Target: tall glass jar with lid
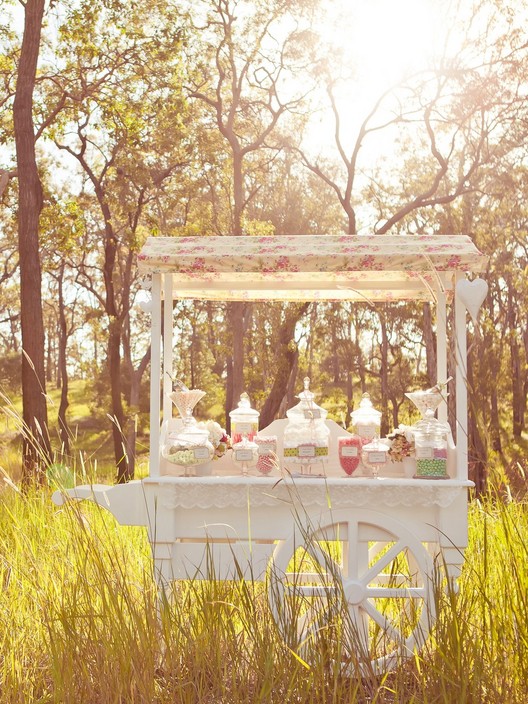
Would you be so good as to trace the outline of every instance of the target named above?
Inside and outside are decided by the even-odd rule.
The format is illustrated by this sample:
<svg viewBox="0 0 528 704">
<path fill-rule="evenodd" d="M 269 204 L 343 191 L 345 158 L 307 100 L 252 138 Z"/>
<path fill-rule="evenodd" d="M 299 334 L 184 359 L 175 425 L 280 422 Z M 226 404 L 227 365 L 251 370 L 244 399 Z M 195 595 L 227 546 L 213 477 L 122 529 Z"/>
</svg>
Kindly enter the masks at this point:
<svg viewBox="0 0 528 704">
<path fill-rule="evenodd" d="M 360 436 L 365 444 L 379 435 L 380 430 L 382 413 L 375 409 L 368 393 L 364 393 L 361 400 L 358 408 L 351 413 L 352 422 L 356 434 Z"/>
<path fill-rule="evenodd" d="M 434 418 L 429 418 L 416 424 L 414 431 L 416 463 L 416 477 L 430 479 L 448 479 L 447 466 L 447 440 L 449 429 L 447 425 Z"/>
<path fill-rule="evenodd" d="M 259 418 L 260 414 L 256 409 L 252 408 L 248 394 L 245 391 L 240 397 L 237 408 L 233 409 L 229 414 L 231 422 L 231 437 L 233 445 L 242 441 L 245 436 L 251 442 L 258 432 Z"/>
<path fill-rule="evenodd" d="M 316 404 L 314 400 L 315 396 L 309 389 L 310 380 L 307 376 L 303 381 L 305 389 L 298 395 L 299 403 L 286 412 L 288 422 L 284 431 L 283 450 L 284 462 L 286 466 L 293 465 L 300 470 L 302 474 L 311 474 L 314 467 L 324 472 L 324 463 L 328 461 L 329 445 L 329 436 L 330 432 L 326 422 L 327 411 Z"/>
</svg>

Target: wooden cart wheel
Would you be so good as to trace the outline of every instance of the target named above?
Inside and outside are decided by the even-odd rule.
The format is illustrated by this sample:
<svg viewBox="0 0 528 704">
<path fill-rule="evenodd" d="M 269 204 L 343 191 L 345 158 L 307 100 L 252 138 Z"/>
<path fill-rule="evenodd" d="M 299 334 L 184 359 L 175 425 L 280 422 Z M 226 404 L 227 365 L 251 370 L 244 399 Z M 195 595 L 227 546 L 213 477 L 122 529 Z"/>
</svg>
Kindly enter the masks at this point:
<svg viewBox="0 0 528 704">
<path fill-rule="evenodd" d="M 304 659 L 310 661 L 325 649 L 333 659 L 339 659 L 348 673 L 368 670 L 380 673 L 392 668 L 398 658 L 409 656 L 424 643 L 435 617 L 432 559 L 422 543 L 400 522 L 376 511 L 351 509 L 332 512 L 319 519 L 317 527 L 298 528 L 290 538 L 278 545 L 271 560 L 268 576 L 268 596 L 273 616 L 286 643 Z"/>
</svg>

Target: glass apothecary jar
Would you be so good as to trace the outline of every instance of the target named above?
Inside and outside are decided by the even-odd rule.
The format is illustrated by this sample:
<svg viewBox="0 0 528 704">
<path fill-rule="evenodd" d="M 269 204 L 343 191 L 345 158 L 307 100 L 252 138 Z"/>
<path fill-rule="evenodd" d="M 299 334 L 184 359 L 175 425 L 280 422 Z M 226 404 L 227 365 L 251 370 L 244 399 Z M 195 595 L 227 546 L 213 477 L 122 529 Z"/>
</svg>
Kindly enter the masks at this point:
<svg viewBox="0 0 528 704">
<path fill-rule="evenodd" d="M 247 475 L 249 470 L 257 465 L 258 459 L 258 447 L 257 443 L 245 436 L 238 442 L 233 445 L 233 460 L 235 464 L 239 466 L 243 475 Z"/>
<path fill-rule="evenodd" d="M 448 478 L 447 467 L 447 439 L 449 430 L 446 425 L 435 418 L 432 418 L 425 421 L 421 421 L 413 428 L 415 444 L 416 468 L 416 477 L 422 478 L 439 479 L 444 479 Z"/>
<path fill-rule="evenodd" d="M 233 409 L 229 414 L 231 422 L 231 436 L 233 445 L 242 441 L 244 435 L 249 440 L 253 440 L 258 431 L 259 417 L 259 412 L 255 409 L 251 407 L 250 400 L 248 394 L 244 392 L 240 397 L 237 408 Z"/>
<path fill-rule="evenodd" d="M 258 448 L 258 452 L 257 469 L 261 474 L 266 475 L 270 473 L 277 465 L 277 436 L 269 436 L 257 435 L 254 439 Z"/>
<path fill-rule="evenodd" d="M 362 441 L 359 435 L 338 436 L 338 455 L 341 467 L 346 474 L 350 476 L 357 470 L 360 464 L 361 460 Z"/>
<path fill-rule="evenodd" d="M 355 433 L 358 435 L 366 442 L 373 439 L 379 435 L 381 423 L 381 412 L 375 409 L 368 393 L 364 393 L 358 408 L 351 413 L 352 423 L 355 429 Z"/>
<path fill-rule="evenodd" d="M 191 468 L 208 463 L 214 457 L 214 448 L 209 439 L 208 429 L 199 427 L 193 415 L 194 406 L 206 393 L 199 390 L 190 390 L 180 383 L 181 388 L 171 393 L 170 398 L 179 411 L 182 421 L 181 427 L 173 428 L 173 424 L 170 420 L 165 422 L 162 429 L 162 438 L 161 453 L 163 458 L 171 464 L 182 467 L 186 477 L 191 473 Z"/>
<path fill-rule="evenodd" d="M 313 465 L 320 465 L 327 461 L 329 449 L 329 430 L 325 422 L 327 411 L 319 406 L 314 401 L 314 395 L 309 388 L 310 380 L 307 376 L 304 380 L 304 389 L 299 395 L 299 403 L 286 412 L 288 423 L 284 429 L 283 454 L 285 463 L 300 465 L 301 473 L 310 473 Z"/>
<path fill-rule="evenodd" d="M 371 471 L 373 477 L 377 477 L 379 473 L 387 464 L 389 459 L 388 452 L 389 448 L 376 437 L 372 441 L 362 446 L 362 463 Z"/>
</svg>

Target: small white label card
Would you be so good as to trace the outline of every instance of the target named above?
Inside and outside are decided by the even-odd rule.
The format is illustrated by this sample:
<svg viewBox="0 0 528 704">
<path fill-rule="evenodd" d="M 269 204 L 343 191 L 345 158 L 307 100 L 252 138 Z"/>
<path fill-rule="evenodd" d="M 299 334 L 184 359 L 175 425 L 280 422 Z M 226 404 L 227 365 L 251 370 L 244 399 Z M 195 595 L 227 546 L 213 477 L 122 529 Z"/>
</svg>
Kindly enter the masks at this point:
<svg viewBox="0 0 528 704">
<path fill-rule="evenodd" d="M 371 451 L 367 453 L 367 459 L 368 463 L 376 465 L 377 464 L 383 464 L 387 462 L 387 453 L 384 451 Z"/>
<path fill-rule="evenodd" d="M 276 447 L 274 443 L 260 443 L 258 447 L 258 452 L 260 456 L 267 456 L 272 454 L 276 451 Z"/>
<path fill-rule="evenodd" d="M 310 420 L 316 419 L 320 419 L 321 417 L 321 411 L 318 409 L 307 409 L 305 410 L 304 411 L 304 418 Z"/>
<path fill-rule="evenodd" d="M 202 447 L 197 447 L 193 449 L 195 459 L 209 459 L 210 457 L 210 452 L 208 448 L 204 446 Z"/>
<path fill-rule="evenodd" d="M 242 435 L 252 433 L 253 429 L 252 423 L 248 422 L 238 422 L 236 423 L 235 424 L 235 432 L 236 432 Z"/>
<path fill-rule="evenodd" d="M 304 444 L 298 446 L 298 457 L 315 457 L 316 453 L 316 449 L 314 445 Z"/>
<path fill-rule="evenodd" d="M 250 449 L 236 449 L 235 452 L 235 460 L 238 462 L 245 462 L 253 460 L 253 451 Z"/>
<path fill-rule="evenodd" d="M 432 459 L 434 456 L 434 451 L 432 447 L 416 446 L 415 451 L 417 459 Z"/>
<path fill-rule="evenodd" d="M 376 426 L 367 424 L 367 425 L 362 424 L 358 424 L 356 427 L 357 433 L 362 437 L 372 439 L 376 434 L 376 430 L 377 430 Z"/>
<path fill-rule="evenodd" d="M 358 447 L 356 446 L 342 446 L 339 451 L 341 456 L 344 457 L 357 457 L 358 455 Z"/>
</svg>

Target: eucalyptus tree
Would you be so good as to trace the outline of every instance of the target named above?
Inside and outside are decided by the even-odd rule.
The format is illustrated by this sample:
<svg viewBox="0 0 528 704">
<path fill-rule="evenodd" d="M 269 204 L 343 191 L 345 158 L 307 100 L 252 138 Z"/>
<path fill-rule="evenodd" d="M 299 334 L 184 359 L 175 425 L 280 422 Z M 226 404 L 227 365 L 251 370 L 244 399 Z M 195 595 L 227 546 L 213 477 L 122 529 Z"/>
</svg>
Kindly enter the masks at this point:
<svg viewBox="0 0 528 704">
<path fill-rule="evenodd" d="M 127 328 L 137 285 L 135 258 L 145 236 L 154 226 L 155 215 L 152 210 L 156 194 L 178 171 L 187 159 L 183 138 L 184 107 L 180 89 L 182 67 L 180 62 L 181 30 L 178 11 L 168 2 L 151 2 L 147 6 L 112 0 L 84 0 L 65 9 L 58 31 L 57 60 L 61 66 L 48 90 L 48 102 L 61 105 L 61 110 L 46 135 L 79 167 L 81 187 L 97 206 L 99 215 L 81 260 L 77 280 L 99 301 L 107 320 L 107 366 L 111 396 L 112 430 L 118 481 L 133 477 L 133 449 L 126 440 L 127 414 L 124 401 L 122 379 L 122 354 L 131 348 L 124 343 L 131 338 Z"/>
<path fill-rule="evenodd" d="M 349 113 L 357 72 L 339 62 L 343 58 L 332 45 L 322 56 L 317 68 L 331 118 L 328 122 L 328 139 L 292 145 L 306 167 L 332 189 L 345 215 L 345 230 L 349 235 L 364 230 L 382 234 L 412 225 L 413 213 L 443 208 L 474 189 L 479 169 L 493 160 L 497 151 L 518 142 L 520 125 L 525 123 L 526 97 L 524 70 L 527 54 L 522 27 L 526 3 L 519 3 L 519 12 L 509 12 L 500 1 L 482 0 L 477 3 L 451 3 L 444 5 L 457 19 L 456 29 L 452 29 L 452 19 L 446 20 L 446 38 L 441 52 L 431 56 L 426 64 L 404 72 L 395 82 L 382 88 L 365 103 L 356 102 L 352 119 Z M 324 153 L 318 153 L 318 144 L 324 144 Z"/>
<path fill-rule="evenodd" d="M 295 2 L 280 0 L 249 2 L 245 0 L 204 0 L 189 6 L 190 19 L 195 33 L 195 40 L 189 50 L 191 62 L 195 67 L 188 81 L 188 95 L 206 107 L 210 121 L 222 136 L 228 156 L 226 170 L 229 174 L 227 201 L 230 214 L 229 229 L 221 234 L 241 235 L 251 230 L 251 224 L 245 218 L 248 206 L 257 194 L 284 142 L 279 132 L 280 125 L 289 117 L 300 111 L 308 90 L 299 77 L 311 60 L 310 52 L 312 34 L 302 16 L 312 4 L 302 0 Z M 247 328 L 251 308 L 248 304 L 236 302 L 229 305 L 227 311 L 232 337 L 232 358 L 228 363 L 226 411 L 232 407 L 244 387 L 244 334 Z"/>
<path fill-rule="evenodd" d="M 48 384 L 54 379 L 61 392 L 57 416 L 60 445 L 59 452 L 63 459 L 69 459 L 71 452 L 71 440 L 72 436 L 67 419 L 67 410 L 69 406 L 69 381 L 68 364 L 69 342 L 72 336 L 83 324 L 84 308 L 81 291 L 75 282 L 76 274 L 76 261 L 78 261 L 84 223 L 80 205 L 75 197 L 58 189 L 55 193 L 48 192 L 41 219 L 41 256 L 43 268 L 44 304 L 48 311 L 48 321 L 46 326 L 47 360 L 46 370 Z"/>
<path fill-rule="evenodd" d="M 41 294 L 41 267 L 39 253 L 39 219 L 43 204 L 43 196 L 35 150 L 36 134 L 33 107 L 33 95 L 35 87 L 45 5 L 45 0 L 25 0 L 24 6 L 24 28 L 18 63 L 15 94 L 12 107 L 13 125 L 16 153 L 18 196 L 18 238 L 20 289 L 20 314 L 23 354 L 22 365 L 23 419 L 24 426 L 22 456 L 23 476 L 26 481 L 36 478 L 42 480 L 44 466 L 51 461 L 51 446 L 48 429 L 44 356 L 44 333 Z"/>
</svg>

